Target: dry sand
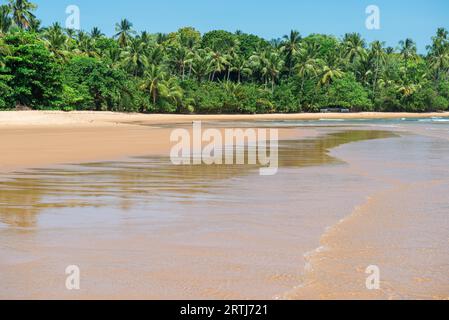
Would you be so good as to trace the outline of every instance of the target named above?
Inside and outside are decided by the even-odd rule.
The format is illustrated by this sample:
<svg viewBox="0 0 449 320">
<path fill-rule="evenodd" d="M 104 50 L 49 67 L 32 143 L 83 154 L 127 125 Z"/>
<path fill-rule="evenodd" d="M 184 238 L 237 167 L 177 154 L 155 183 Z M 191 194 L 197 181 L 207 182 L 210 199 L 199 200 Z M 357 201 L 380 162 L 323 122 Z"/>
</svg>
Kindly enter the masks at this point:
<svg viewBox="0 0 449 320">
<path fill-rule="evenodd" d="M 30 126 L 68 126 L 85 127 L 112 126 L 120 124 L 132 124 L 138 122 L 144 122 L 150 124 L 183 123 L 197 120 L 208 121 L 252 121 L 275 120 L 308 120 L 331 119 L 384 119 L 407 118 L 444 117 L 449 117 L 449 112 L 441 113 L 380 113 L 376 112 L 354 113 L 317 113 L 283 114 L 243 115 L 181 115 L 122 113 L 106 112 L 85 112 L 81 111 L 75 112 L 49 111 L 6 111 L 0 113 L 0 129 L 5 127 Z"/>
<path fill-rule="evenodd" d="M 40 167 L 62 163 L 73 163 L 114 159 L 130 156 L 153 155 L 167 155 L 169 151 L 169 137 L 171 129 L 167 127 L 158 127 L 158 125 L 177 124 L 189 124 L 194 120 L 209 121 L 306 120 L 329 119 L 365 119 L 449 116 L 449 113 L 416 114 L 400 113 L 301 114 L 234 115 L 195 115 L 131 114 L 107 112 L 72 112 L 50 111 L 7 111 L 0 113 L 0 172 L 6 172 L 29 167 Z M 285 138 L 288 134 L 287 130 L 279 133 Z M 137 124 L 148 124 L 143 126 Z"/>
</svg>

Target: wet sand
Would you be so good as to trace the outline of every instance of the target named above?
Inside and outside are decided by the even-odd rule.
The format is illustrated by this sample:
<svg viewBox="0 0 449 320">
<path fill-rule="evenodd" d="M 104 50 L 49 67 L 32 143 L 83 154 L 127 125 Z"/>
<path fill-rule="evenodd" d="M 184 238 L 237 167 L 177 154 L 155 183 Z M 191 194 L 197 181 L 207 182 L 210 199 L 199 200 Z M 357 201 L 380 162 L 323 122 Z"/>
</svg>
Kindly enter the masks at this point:
<svg viewBox="0 0 449 320">
<path fill-rule="evenodd" d="M 0 298 L 62 299 L 252 299 L 368 298 L 373 299 L 444 299 L 449 297 L 449 285 L 446 280 L 449 272 L 447 198 L 449 149 L 447 139 L 449 131 L 445 124 L 381 122 L 322 124 L 289 123 L 284 139 L 280 144 L 280 170 L 276 176 L 261 177 L 254 166 L 171 166 L 163 148 L 154 153 L 145 152 L 133 154 L 127 151 L 138 151 L 141 141 L 127 149 L 131 141 L 154 131 L 164 132 L 153 144 L 163 144 L 162 138 L 171 128 L 162 126 L 157 129 L 139 121 L 133 125 L 123 124 L 98 128 L 59 128 L 68 134 L 62 138 L 74 141 L 83 131 L 85 144 L 96 141 L 106 144 L 109 140 L 97 136 L 99 130 L 109 130 L 111 140 L 122 137 L 119 153 L 114 149 L 91 162 L 68 160 L 72 165 L 55 165 L 47 161 L 44 168 L 3 173 L 0 182 Z M 81 291 L 65 290 L 65 267 L 74 264 L 81 267 Z M 381 269 L 381 291 L 368 291 L 365 286 L 365 267 L 375 264 Z M 38 128 L 49 141 L 57 128 Z M 285 123 L 271 122 L 256 125 L 279 127 Z M 228 125 L 239 127 L 249 125 L 239 121 Z M 50 146 L 48 150 L 61 148 L 63 144 Z M 77 148 L 88 148 L 80 141 Z"/>
<path fill-rule="evenodd" d="M 22 168 L 39 167 L 63 163 L 75 163 L 113 159 L 130 156 L 153 155 L 166 155 L 169 151 L 169 136 L 171 129 L 166 127 L 179 124 L 184 125 L 189 124 L 193 121 L 220 123 L 213 125 L 219 127 L 228 122 L 237 121 L 244 122 L 263 121 L 277 121 L 351 119 L 378 119 L 415 118 L 420 117 L 427 118 L 449 116 L 449 113 L 431 113 L 425 114 L 403 113 L 361 113 L 297 114 L 237 115 L 192 115 L 132 114 L 105 112 L 22 111 L 21 111 L 2 111 L 0 115 L 0 172 L 10 172 Z M 280 131 L 283 138 L 291 137 L 296 138 L 306 135 L 313 135 L 312 130 L 297 131 L 293 134 L 291 130 Z"/>
<path fill-rule="evenodd" d="M 170 134 L 174 126 L 181 125 L 191 131 L 192 127 L 190 118 L 177 117 L 153 116 L 104 113 L 89 113 L 27 112 L 0 112 L 0 151 L 0 172 L 10 172 L 15 170 L 59 164 L 75 163 L 125 158 L 131 156 L 158 155 L 168 155 L 171 147 L 170 140 Z M 297 138 L 307 135 L 314 135 L 313 130 L 297 130 L 281 129 L 279 133 L 282 138 Z M 220 129 L 226 125 L 219 122 L 211 125 Z M 209 124 L 204 122 L 205 127 Z"/>
</svg>

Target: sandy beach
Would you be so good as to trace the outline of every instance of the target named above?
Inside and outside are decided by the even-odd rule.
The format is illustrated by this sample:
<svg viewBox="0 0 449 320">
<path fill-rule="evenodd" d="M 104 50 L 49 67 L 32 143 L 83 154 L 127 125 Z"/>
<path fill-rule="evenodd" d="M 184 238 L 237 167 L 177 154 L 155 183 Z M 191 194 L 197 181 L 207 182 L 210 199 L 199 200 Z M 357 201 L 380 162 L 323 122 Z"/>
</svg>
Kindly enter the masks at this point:
<svg viewBox="0 0 449 320">
<path fill-rule="evenodd" d="M 449 114 L 325 114 L 242 116 L 198 116 L 122 114 L 86 112 L 0 112 L 0 248 L 0 298 L 9 299 L 442 299 L 448 299 L 447 202 L 449 148 L 447 126 Z M 174 166 L 168 159 L 170 133 L 175 126 L 189 128 L 195 119 L 217 128 L 257 126 L 277 127 L 280 131 L 279 173 L 269 177 L 260 176 L 252 166 Z M 65 288 L 66 268 L 75 264 L 81 269 L 81 290 L 71 292 Z M 372 265 L 379 266 L 382 276 L 380 290 L 367 291 L 365 269 Z M 289 122 L 284 120 L 319 120 L 340 119 L 336 121 Z"/>
<path fill-rule="evenodd" d="M 122 158 L 128 156 L 156 155 L 169 154 L 169 137 L 171 130 L 163 125 L 188 124 L 194 121 L 215 121 L 219 122 L 240 121 L 282 121 L 305 120 L 334 119 L 386 119 L 448 117 L 449 113 L 429 113 L 425 114 L 403 113 L 347 113 L 293 114 L 239 115 L 176 115 L 154 114 L 135 114 L 104 112 L 16 111 L 0 112 L 0 148 L 2 152 L 0 156 L 0 171 L 4 172 L 29 167 L 38 167 L 63 163 L 74 163 Z M 285 131 L 279 132 L 284 138 L 289 134 Z"/>
<path fill-rule="evenodd" d="M 334 119 L 385 119 L 418 118 L 449 117 L 449 112 L 433 113 L 392 113 L 372 112 L 350 113 L 311 113 L 289 114 L 226 115 L 190 115 L 168 114 L 147 114 L 125 113 L 83 111 L 65 112 L 61 111 L 2 111 L 0 114 L 0 128 L 9 127 L 15 127 L 32 126 L 36 127 L 73 126 L 79 127 L 102 126 L 110 126 L 139 123 L 155 124 L 178 123 L 184 123 L 194 121 L 273 121 Z"/>
</svg>

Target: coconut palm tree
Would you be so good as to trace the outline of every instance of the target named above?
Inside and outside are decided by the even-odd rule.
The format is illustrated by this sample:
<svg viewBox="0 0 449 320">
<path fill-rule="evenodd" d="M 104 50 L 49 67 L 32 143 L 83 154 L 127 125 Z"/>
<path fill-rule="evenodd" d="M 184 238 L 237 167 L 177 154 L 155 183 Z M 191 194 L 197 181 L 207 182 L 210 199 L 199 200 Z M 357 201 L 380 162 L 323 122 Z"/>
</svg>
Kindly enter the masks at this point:
<svg viewBox="0 0 449 320">
<path fill-rule="evenodd" d="M 400 85 L 397 85 L 397 92 L 401 94 L 402 98 L 407 98 L 413 95 L 420 87 L 420 85 L 414 84 L 404 84 Z"/>
<path fill-rule="evenodd" d="M 144 43 L 145 46 L 149 46 L 149 45 L 151 41 L 151 37 L 150 35 L 147 31 L 143 31 L 138 37 L 142 43 Z"/>
<path fill-rule="evenodd" d="M 35 17 L 31 17 L 29 22 L 29 26 L 27 30 L 30 32 L 39 33 L 42 31 L 41 25 L 41 21 L 37 18 Z"/>
<path fill-rule="evenodd" d="M 295 61 L 294 60 L 296 55 L 300 48 L 301 36 L 299 32 L 295 30 L 291 30 L 290 34 L 283 37 L 284 40 L 281 46 L 281 51 L 285 53 L 286 57 L 286 62 L 288 69 L 289 75 L 291 76 L 292 74 Z"/>
<path fill-rule="evenodd" d="M 81 54 L 91 57 L 98 57 L 99 55 L 96 48 L 95 47 L 93 39 L 85 32 L 83 31 L 79 31 L 77 37 L 77 46 L 75 50 L 75 51 Z"/>
<path fill-rule="evenodd" d="M 207 75 L 211 73 L 211 68 L 209 64 L 209 51 L 205 49 L 200 48 L 194 52 L 194 55 L 192 63 L 192 70 L 193 72 L 196 76 L 198 82 L 201 82 L 206 76 Z"/>
<path fill-rule="evenodd" d="M 229 56 L 221 53 L 217 51 L 210 51 L 208 55 L 208 63 L 212 71 L 210 80 L 214 82 L 216 74 L 225 71 L 227 67 L 229 64 Z"/>
<path fill-rule="evenodd" d="M 429 53 L 428 60 L 434 76 L 434 80 L 438 81 L 443 73 L 449 72 L 449 34 L 447 30 L 443 28 L 438 28 L 436 36 L 432 38 L 433 42 L 432 45 L 427 47 Z"/>
<path fill-rule="evenodd" d="M 330 84 L 336 79 L 343 77 L 344 73 L 339 67 L 331 65 L 332 66 L 327 65 L 322 68 L 321 75 L 319 83 L 320 86 L 325 86 Z"/>
<path fill-rule="evenodd" d="M 157 33 L 156 36 L 156 40 L 157 44 L 162 44 L 166 41 L 168 40 L 168 35 L 164 33 Z"/>
<path fill-rule="evenodd" d="M 384 49 L 384 43 L 383 43 L 379 41 L 374 41 L 371 45 L 370 52 L 369 54 L 371 59 L 373 60 L 373 66 L 374 72 L 373 70 L 374 77 L 372 89 L 373 97 L 375 97 L 376 93 L 376 89 L 378 84 L 379 76 L 382 69 L 385 65 L 386 63 L 387 55 Z"/>
<path fill-rule="evenodd" d="M 271 88 L 273 92 L 274 90 L 275 84 L 280 75 L 281 71 L 284 66 L 284 62 L 279 53 L 274 50 L 264 50 L 261 54 L 257 54 L 253 55 L 250 59 L 252 64 L 258 71 L 261 75 L 264 81 L 266 87 L 270 81 L 271 83 Z"/>
<path fill-rule="evenodd" d="M 5 5 L 1 5 L 0 8 L 0 35 L 5 34 L 7 33 L 12 25 L 12 20 L 10 16 L 11 11 L 9 6 Z"/>
<path fill-rule="evenodd" d="M 232 64 L 230 70 L 232 72 L 236 72 L 237 74 L 237 83 L 241 83 L 242 76 L 249 75 L 253 74 L 252 73 L 252 69 L 250 68 L 249 61 L 243 57 L 241 56 L 237 56 L 232 62 Z"/>
<path fill-rule="evenodd" d="M 4 57 L 6 57 L 10 52 L 9 48 L 4 42 L 2 38 L 0 38 L 0 68 L 3 68 L 5 65 L 4 61 Z"/>
<path fill-rule="evenodd" d="M 185 79 L 186 71 L 186 67 L 191 65 L 193 58 L 191 51 L 190 51 L 185 47 L 178 45 L 177 45 L 169 47 L 169 51 L 171 55 L 170 63 L 175 66 L 177 72 L 181 77 L 183 81 Z"/>
<path fill-rule="evenodd" d="M 275 84 L 278 79 L 283 67 L 284 67 L 284 62 L 280 55 L 276 52 L 271 52 L 268 56 L 268 72 L 270 76 L 272 91 L 274 91 Z"/>
<path fill-rule="evenodd" d="M 21 29 L 28 29 L 30 25 L 32 19 L 36 19 L 32 12 L 38 7 L 32 3 L 27 0 L 9 0 L 9 6 L 12 13 L 13 20 L 16 25 Z"/>
<path fill-rule="evenodd" d="M 108 63 L 110 67 L 117 67 L 121 65 L 122 61 L 123 53 L 121 49 L 117 47 L 110 47 L 105 50 L 102 54 L 103 57 Z"/>
<path fill-rule="evenodd" d="M 303 95 L 303 90 L 306 78 L 312 76 L 317 76 L 320 66 L 320 60 L 316 58 L 319 51 L 319 47 L 309 44 L 305 44 L 299 51 L 297 57 L 297 62 L 295 66 L 295 70 L 297 75 L 301 78 L 301 82 L 300 91 Z"/>
<path fill-rule="evenodd" d="M 47 46 L 54 55 L 59 58 L 64 58 L 67 52 L 67 38 L 63 31 L 63 29 L 59 23 L 55 23 L 49 27 L 44 30 L 43 38 L 46 40 Z"/>
<path fill-rule="evenodd" d="M 164 99 L 173 105 L 178 107 L 182 102 L 183 95 L 183 91 L 181 87 L 180 87 L 176 78 L 168 78 L 170 79 L 163 80 L 160 82 L 159 87 L 160 96 L 163 100 Z"/>
<path fill-rule="evenodd" d="M 158 66 L 162 64 L 166 57 L 165 56 L 165 52 L 164 48 L 160 45 L 156 44 L 155 46 L 151 46 L 147 47 L 147 59 L 149 64 L 158 65 Z"/>
<path fill-rule="evenodd" d="M 417 54 L 417 50 L 415 42 L 412 39 L 408 38 L 406 40 L 402 40 L 399 42 L 400 48 L 400 53 L 402 57 L 405 62 L 405 78 L 407 81 L 408 75 L 409 61 L 410 61 L 416 58 Z"/>
<path fill-rule="evenodd" d="M 161 86 L 161 82 L 165 80 L 167 76 L 166 72 L 159 67 L 155 65 L 150 65 L 150 66 L 145 73 L 143 81 L 140 88 L 144 91 L 149 93 L 153 103 L 156 106 L 161 94 L 161 89 L 164 90 Z"/>
<path fill-rule="evenodd" d="M 131 28 L 133 28 L 133 24 L 129 21 L 127 19 L 123 19 L 120 23 L 117 23 L 115 29 L 117 33 L 114 36 L 114 38 L 117 38 L 119 43 L 120 47 L 124 48 L 127 46 L 130 39 L 135 33 L 135 31 Z"/>
<path fill-rule="evenodd" d="M 138 39 L 132 39 L 129 41 L 129 45 L 123 53 L 122 56 L 122 61 L 123 65 L 133 76 L 138 77 L 143 76 L 145 69 L 148 64 L 148 59 L 146 53 L 146 48 L 145 44 Z"/>
<path fill-rule="evenodd" d="M 366 44 L 364 40 L 359 33 L 347 33 L 344 37 L 342 45 L 343 45 L 343 52 L 346 59 L 352 64 L 357 59 L 366 56 Z"/>
<path fill-rule="evenodd" d="M 435 81 L 437 81 L 441 78 L 441 74 L 446 73 L 449 71 L 449 50 L 445 49 L 447 50 L 442 50 L 432 55 L 429 60 L 430 62 L 430 66 L 435 75 Z"/>
<path fill-rule="evenodd" d="M 91 38 L 94 39 L 98 39 L 104 36 L 104 35 L 101 30 L 97 27 L 93 27 L 90 33 Z"/>
</svg>

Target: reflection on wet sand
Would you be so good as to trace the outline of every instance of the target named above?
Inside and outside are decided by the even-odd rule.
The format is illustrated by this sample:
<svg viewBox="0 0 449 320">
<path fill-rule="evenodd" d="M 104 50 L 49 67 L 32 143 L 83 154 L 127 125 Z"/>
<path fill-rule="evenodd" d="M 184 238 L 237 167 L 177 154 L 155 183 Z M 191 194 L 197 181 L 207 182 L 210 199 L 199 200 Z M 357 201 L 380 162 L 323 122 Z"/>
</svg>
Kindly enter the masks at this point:
<svg viewBox="0 0 449 320">
<path fill-rule="evenodd" d="M 0 222 L 10 227 L 29 228 L 36 228 L 40 211 L 55 208 L 62 210 L 66 208 L 109 207 L 118 200 L 117 207 L 122 210 L 131 210 L 136 203 L 142 205 L 159 201 L 187 201 L 197 194 L 211 193 L 214 189 L 227 188 L 220 181 L 234 177 L 243 176 L 255 171 L 258 167 L 247 165 L 205 165 L 177 166 L 171 165 L 168 158 L 160 157 L 139 157 L 123 161 L 115 161 L 65 166 L 51 169 L 37 169 L 10 175 L 0 183 Z M 329 150 L 343 144 L 360 141 L 393 137 L 397 135 L 389 131 L 371 130 L 354 130 L 336 131 L 323 136 L 301 140 L 291 140 L 281 141 L 279 145 L 279 168 L 296 168 L 336 163 L 340 161 L 328 154 Z"/>
</svg>

